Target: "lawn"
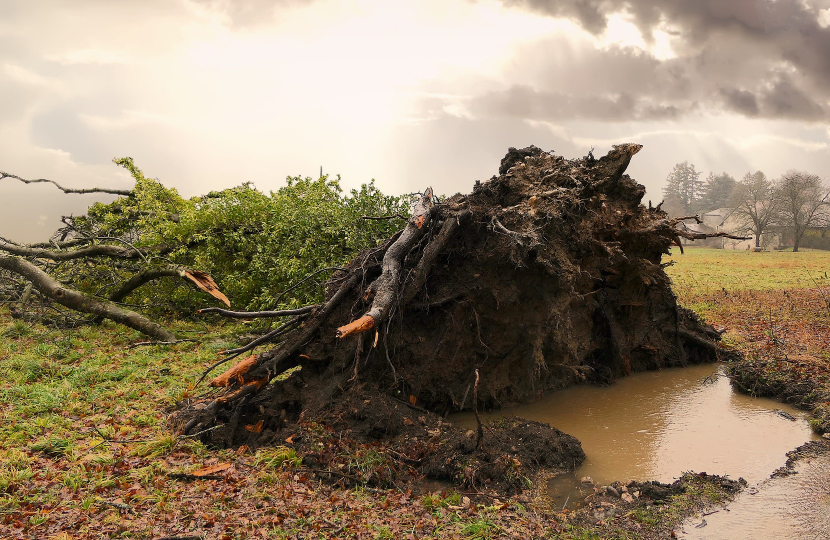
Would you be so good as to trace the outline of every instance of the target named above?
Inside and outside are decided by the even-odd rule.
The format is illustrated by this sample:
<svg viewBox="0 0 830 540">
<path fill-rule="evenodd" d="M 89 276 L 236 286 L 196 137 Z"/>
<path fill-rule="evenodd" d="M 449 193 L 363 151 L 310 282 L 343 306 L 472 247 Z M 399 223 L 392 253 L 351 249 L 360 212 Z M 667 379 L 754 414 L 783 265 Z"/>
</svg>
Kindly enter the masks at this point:
<svg viewBox="0 0 830 540">
<path fill-rule="evenodd" d="M 211 538 L 227 539 L 260 538 L 398 538 L 413 537 L 488 538 L 498 535 L 543 537 L 562 528 L 515 501 L 509 504 L 490 499 L 477 503 L 452 490 L 417 496 L 406 490 L 359 487 L 345 490 L 319 481 L 290 447 L 282 446 L 252 451 L 244 447 L 233 450 L 210 448 L 198 441 L 171 433 L 164 419 L 176 402 L 188 396 L 188 387 L 244 329 L 241 325 L 176 323 L 177 334 L 200 342 L 158 346 L 130 346 L 146 339 L 135 331 L 111 324 L 58 331 L 13 321 L 4 307 L 0 312 L 0 538 Z M 169 476 L 192 473 L 210 467 L 220 469 L 203 478 Z M 371 450 L 350 456 L 353 461 L 377 454 Z"/>
<path fill-rule="evenodd" d="M 682 254 L 674 247 L 671 256 L 664 257 L 664 262 L 674 263 L 666 269 L 675 284 L 675 288 L 681 297 L 693 298 L 696 294 L 725 289 L 729 291 L 740 290 L 800 289 L 830 286 L 830 251 L 806 251 L 795 253 L 791 251 L 756 252 L 691 247 Z"/>
</svg>

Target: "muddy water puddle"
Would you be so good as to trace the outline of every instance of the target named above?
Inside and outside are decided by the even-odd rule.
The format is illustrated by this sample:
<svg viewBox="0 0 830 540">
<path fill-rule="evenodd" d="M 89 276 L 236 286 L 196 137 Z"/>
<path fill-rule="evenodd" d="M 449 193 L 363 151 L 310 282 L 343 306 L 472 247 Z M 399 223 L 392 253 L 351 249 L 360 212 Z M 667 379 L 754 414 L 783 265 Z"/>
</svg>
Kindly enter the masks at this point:
<svg viewBox="0 0 830 540">
<path fill-rule="evenodd" d="M 548 491 L 554 505 L 570 506 L 594 490 L 579 483 L 582 477 L 592 477 L 594 484 L 607 485 L 614 481 L 643 480 L 673 481 L 685 470 L 745 478 L 751 485 L 760 482 L 785 463 L 787 452 L 816 437 L 809 428 L 805 413 L 770 399 L 754 398 L 734 392 L 721 367 L 709 364 L 635 374 L 618 381 L 610 387 L 580 386 L 554 392 L 539 401 L 481 415 L 483 420 L 516 416 L 547 423 L 578 438 L 582 443 L 587 459 L 574 475 L 563 475 L 549 480 Z M 472 414 L 456 415 L 453 420 L 467 428 L 475 425 Z"/>
<path fill-rule="evenodd" d="M 685 540 L 753 540 L 765 538 L 811 540 L 830 540 L 830 455 L 822 455 L 799 462 L 795 468 L 796 474 L 780 478 L 766 479 L 758 485 L 745 490 L 728 506 L 712 514 L 687 520 L 678 536 Z"/>
</svg>

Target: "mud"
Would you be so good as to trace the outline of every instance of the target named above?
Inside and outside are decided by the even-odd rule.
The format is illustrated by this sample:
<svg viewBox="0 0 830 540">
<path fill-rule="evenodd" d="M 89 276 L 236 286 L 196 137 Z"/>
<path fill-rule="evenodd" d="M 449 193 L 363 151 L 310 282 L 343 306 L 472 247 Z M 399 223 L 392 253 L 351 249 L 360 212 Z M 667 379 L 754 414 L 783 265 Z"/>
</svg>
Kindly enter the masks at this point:
<svg viewBox="0 0 830 540">
<path fill-rule="evenodd" d="M 573 469 L 585 460 L 579 440 L 546 424 L 521 419 L 485 423 L 483 441 L 477 446 L 476 432 L 459 428 L 444 421 L 441 417 L 412 404 L 377 392 L 364 384 L 350 389 L 336 400 L 336 405 L 324 409 L 310 420 L 302 416 L 296 421 L 289 420 L 285 412 L 263 407 L 259 414 L 231 418 L 208 434 L 207 440 L 219 444 L 228 444 L 232 434 L 233 444 L 255 448 L 259 446 L 285 446 L 295 449 L 303 458 L 303 465 L 312 468 L 324 479 L 346 487 L 361 485 L 418 489 L 424 479 L 445 481 L 465 489 L 490 491 L 502 494 L 514 494 L 532 486 L 530 479 L 541 471 L 552 473 Z M 282 388 L 294 387 L 295 391 L 307 390 L 298 376 Z M 261 432 L 251 431 L 261 417 L 270 419 L 260 426 Z"/>
<path fill-rule="evenodd" d="M 591 537 L 610 538 L 627 538 L 631 537 L 643 539 L 676 538 L 675 529 L 679 528 L 683 519 L 692 515 L 719 511 L 720 503 L 728 501 L 747 486 L 743 479 L 736 480 L 714 475 L 687 473 L 671 484 L 655 482 L 616 482 L 608 486 L 596 486 L 593 493 L 585 498 L 581 507 L 572 513 L 565 513 L 567 522 L 572 526 L 590 530 Z"/>
</svg>

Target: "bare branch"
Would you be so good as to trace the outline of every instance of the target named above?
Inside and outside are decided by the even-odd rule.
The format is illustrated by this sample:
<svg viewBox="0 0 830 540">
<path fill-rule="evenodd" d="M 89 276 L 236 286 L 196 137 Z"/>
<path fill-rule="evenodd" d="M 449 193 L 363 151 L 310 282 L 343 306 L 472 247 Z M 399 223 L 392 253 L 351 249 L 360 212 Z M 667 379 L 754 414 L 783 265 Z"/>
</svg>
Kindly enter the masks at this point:
<svg viewBox="0 0 830 540">
<path fill-rule="evenodd" d="M 211 313 L 215 313 L 227 317 L 239 319 L 249 319 L 298 315 L 308 313 L 321 306 L 318 304 L 295 309 L 274 311 L 244 312 L 227 310 L 213 307 L 205 308 L 197 310 L 196 314 Z"/>
<path fill-rule="evenodd" d="M 121 190 L 106 188 L 86 188 L 82 189 L 66 188 L 60 185 L 55 181 L 47 179 L 25 179 L 13 174 L 0 171 L 0 180 L 7 178 L 12 178 L 20 181 L 26 184 L 41 183 L 51 183 L 66 194 L 79 194 L 102 193 L 115 195 L 128 196 L 132 194 L 132 190 Z"/>
<path fill-rule="evenodd" d="M 337 329 L 336 334 L 338 338 L 342 338 L 371 329 L 389 315 L 398 292 L 403 259 L 415 243 L 423 236 L 427 229 L 426 225 L 432 212 L 433 206 L 433 191 L 428 187 L 414 208 L 408 223 L 400 237 L 389 248 L 384 256 L 382 265 L 383 269 L 381 276 L 370 286 L 370 290 L 376 294 L 369 312 L 358 319 Z"/>
<path fill-rule="evenodd" d="M 101 256 L 126 259 L 137 259 L 145 257 L 142 251 L 135 248 L 128 248 L 105 244 L 94 245 L 70 251 L 59 251 L 23 246 L 0 239 L 0 250 L 19 256 L 50 259 L 57 262 L 89 257 Z M 157 251 L 161 254 L 172 249 L 168 247 L 143 248 L 148 251 Z"/>
<path fill-rule="evenodd" d="M 210 372 L 221 365 L 256 347 L 273 339 L 299 326 L 302 321 L 303 317 L 297 317 L 280 326 L 276 329 L 252 341 L 247 345 L 234 349 L 224 351 L 225 354 L 229 355 L 210 366 L 202 373 L 200 377 L 194 385 L 194 387 L 199 385 Z"/>
<path fill-rule="evenodd" d="M 110 294 L 109 299 L 113 302 L 120 302 L 136 289 L 147 283 L 160 277 L 175 276 L 184 278 L 185 274 L 185 269 L 174 265 L 170 265 L 162 268 L 150 269 L 143 269 L 123 284 L 117 290 Z"/>
</svg>

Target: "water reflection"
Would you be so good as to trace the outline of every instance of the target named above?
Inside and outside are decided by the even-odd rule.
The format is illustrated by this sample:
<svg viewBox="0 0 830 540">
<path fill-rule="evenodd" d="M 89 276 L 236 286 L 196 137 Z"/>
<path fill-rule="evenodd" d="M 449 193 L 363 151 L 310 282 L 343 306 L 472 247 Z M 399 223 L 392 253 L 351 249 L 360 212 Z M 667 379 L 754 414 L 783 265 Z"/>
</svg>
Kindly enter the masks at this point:
<svg viewBox="0 0 830 540">
<path fill-rule="evenodd" d="M 615 480 L 656 480 L 670 482 L 684 471 L 691 470 L 746 478 L 750 483 L 760 481 L 784 463 L 786 452 L 814 437 L 802 412 L 772 400 L 751 397 L 733 392 L 727 378 L 717 366 L 711 364 L 636 374 L 619 381 L 611 387 L 579 386 L 555 392 L 537 402 L 482 415 L 483 419 L 517 416 L 547 423 L 578 438 L 582 442 L 587 458 L 574 477 L 591 476 L 598 484 L 608 484 Z M 573 478 L 554 480 L 550 491 L 561 499 L 580 497 L 580 491 Z M 464 413 L 451 419 L 467 428 L 476 425 L 472 415 Z M 776 408 L 797 417 L 795 422 L 776 413 Z M 555 489 L 558 481 L 564 490 Z"/>
</svg>

